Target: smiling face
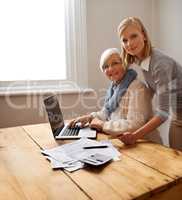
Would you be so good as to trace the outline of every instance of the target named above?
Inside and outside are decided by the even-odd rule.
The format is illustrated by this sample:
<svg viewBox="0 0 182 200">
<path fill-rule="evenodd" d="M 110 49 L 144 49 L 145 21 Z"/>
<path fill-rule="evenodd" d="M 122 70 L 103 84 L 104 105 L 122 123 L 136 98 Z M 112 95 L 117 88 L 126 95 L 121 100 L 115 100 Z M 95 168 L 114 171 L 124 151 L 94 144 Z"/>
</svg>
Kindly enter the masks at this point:
<svg viewBox="0 0 182 200">
<path fill-rule="evenodd" d="M 115 82 L 119 82 L 124 77 L 125 73 L 125 69 L 123 68 L 120 56 L 117 54 L 112 54 L 107 60 L 103 67 L 103 70 L 105 74 L 108 78 L 110 80 Z"/>
<path fill-rule="evenodd" d="M 144 54 L 145 48 L 145 41 L 146 39 L 143 32 L 140 29 L 140 28 L 133 24 L 129 25 L 128 25 L 121 34 L 120 37 L 122 46 L 128 54 L 138 57 L 138 59 L 142 59 Z"/>
</svg>

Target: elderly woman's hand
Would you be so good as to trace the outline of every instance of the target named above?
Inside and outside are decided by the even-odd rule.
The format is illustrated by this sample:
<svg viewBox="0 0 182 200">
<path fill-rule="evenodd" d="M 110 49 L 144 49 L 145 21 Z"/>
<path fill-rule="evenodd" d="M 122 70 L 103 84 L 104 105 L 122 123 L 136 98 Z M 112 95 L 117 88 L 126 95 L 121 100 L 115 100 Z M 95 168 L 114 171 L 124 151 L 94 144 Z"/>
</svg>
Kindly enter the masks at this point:
<svg viewBox="0 0 182 200">
<path fill-rule="evenodd" d="M 83 128 L 87 123 L 91 123 L 89 122 L 93 119 L 91 115 L 84 115 L 79 117 L 78 117 L 74 119 L 69 122 L 68 127 L 74 128 L 77 123 L 80 123 L 80 127 Z"/>
<path fill-rule="evenodd" d="M 104 122 L 103 121 L 98 119 L 99 118 L 94 118 L 91 122 L 90 124 L 90 128 L 96 129 L 97 131 L 101 132 L 103 128 Z"/>
<path fill-rule="evenodd" d="M 122 134 L 117 137 L 117 138 L 123 142 L 124 144 L 129 145 L 135 144 L 137 139 L 138 139 L 136 134 L 135 134 L 131 132 L 126 132 Z"/>
</svg>

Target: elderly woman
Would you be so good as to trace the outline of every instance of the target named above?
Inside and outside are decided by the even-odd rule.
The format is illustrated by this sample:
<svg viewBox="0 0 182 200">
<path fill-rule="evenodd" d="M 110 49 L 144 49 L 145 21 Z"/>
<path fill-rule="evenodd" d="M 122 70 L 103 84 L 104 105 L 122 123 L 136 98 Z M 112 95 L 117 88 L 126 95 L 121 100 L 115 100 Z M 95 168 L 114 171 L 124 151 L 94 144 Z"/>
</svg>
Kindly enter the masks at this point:
<svg viewBox="0 0 182 200">
<path fill-rule="evenodd" d="M 112 48 L 105 50 L 101 56 L 100 63 L 100 68 L 102 71 L 111 82 L 111 84 L 106 94 L 104 106 L 100 111 L 91 113 L 74 119 L 69 123 L 70 127 L 74 127 L 76 123 L 80 122 L 82 127 L 89 122 L 90 127 L 95 129 L 98 131 L 115 136 L 119 135 L 127 131 L 133 131 L 139 128 L 143 125 L 150 119 L 152 115 L 152 111 L 151 96 L 150 92 L 143 83 L 136 79 L 137 75 L 133 69 L 126 69 L 122 63 L 122 60 L 120 56 L 120 52 L 115 48 Z"/>
</svg>

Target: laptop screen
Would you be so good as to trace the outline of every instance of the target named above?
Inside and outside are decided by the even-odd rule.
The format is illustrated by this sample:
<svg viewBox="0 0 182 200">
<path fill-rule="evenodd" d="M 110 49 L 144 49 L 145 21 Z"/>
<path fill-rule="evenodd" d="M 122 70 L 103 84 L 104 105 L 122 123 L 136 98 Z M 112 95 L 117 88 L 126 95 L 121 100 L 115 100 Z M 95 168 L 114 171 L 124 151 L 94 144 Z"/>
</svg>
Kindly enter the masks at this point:
<svg viewBox="0 0 182 200">
<path fill-rule="evenodd" d="M 63 117 L 59 104 L 58 100 L 56 96 L 57 95 L 52 95 L 54 96 L 50 96 L 44 99 L 44 103 L 48 116 L 49 121 L 51 126 L 52 131 L 55 137 L 56 136 L 57 136 L 62 129 L 63 129 L 64 125 L 64 121 Z"/>
</svg>

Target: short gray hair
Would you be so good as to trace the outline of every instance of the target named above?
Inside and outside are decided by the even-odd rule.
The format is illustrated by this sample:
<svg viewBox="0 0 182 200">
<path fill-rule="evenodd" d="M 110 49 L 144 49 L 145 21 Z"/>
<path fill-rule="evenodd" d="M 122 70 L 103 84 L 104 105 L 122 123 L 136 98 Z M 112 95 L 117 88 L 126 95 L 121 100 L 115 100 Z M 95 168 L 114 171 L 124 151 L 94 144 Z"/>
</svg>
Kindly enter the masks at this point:
<svg viewBox="0 0 182 200">
<path fill-rule="evenodd" d="M 103 67 L 105 63 L 110 56 L 114 54 L 118 54 L 120 57 L 120 51 L 116 48 L 110 48 L 108 49 L 107 49 L 101 54 L 99 68 L 100 66 L 100 68 L 103 73 Z"/>
</svg>

